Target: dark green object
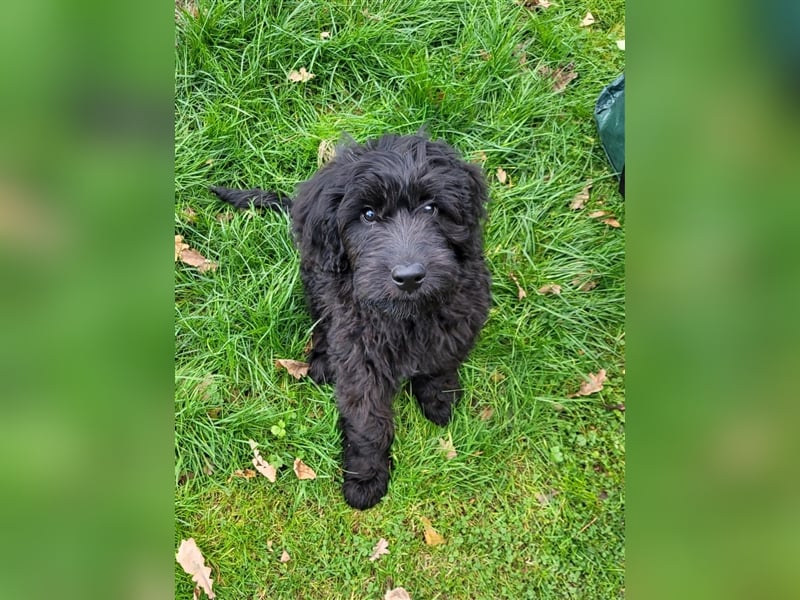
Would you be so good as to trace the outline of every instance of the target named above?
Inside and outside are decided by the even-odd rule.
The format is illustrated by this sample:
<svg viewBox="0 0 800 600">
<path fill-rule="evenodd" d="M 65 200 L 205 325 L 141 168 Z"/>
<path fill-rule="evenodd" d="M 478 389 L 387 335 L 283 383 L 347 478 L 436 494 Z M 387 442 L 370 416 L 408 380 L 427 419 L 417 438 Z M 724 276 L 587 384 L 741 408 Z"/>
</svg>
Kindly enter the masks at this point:
<svg viewBox="0 0 800 600">
<path fill-rule="evenodd" d="M 604 88 L 597 101 L 594 113 L 601 144 L 616 174 L 620 175 L 620 192 L 624 195 L 625 144 L 624 125 L 624 93 L 625 81 L 623 73 L 610 84 Z"/>
</svg>

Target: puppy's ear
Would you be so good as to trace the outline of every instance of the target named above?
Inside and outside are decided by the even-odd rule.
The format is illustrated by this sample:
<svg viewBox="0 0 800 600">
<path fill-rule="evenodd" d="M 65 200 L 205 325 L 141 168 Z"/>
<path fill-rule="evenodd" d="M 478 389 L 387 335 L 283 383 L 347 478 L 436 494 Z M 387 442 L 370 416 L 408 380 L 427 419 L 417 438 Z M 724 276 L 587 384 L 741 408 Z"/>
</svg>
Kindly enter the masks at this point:
<svg viewBox="0 0 800 600">
<path fill-rule="evenodd" d="M 349 270 L 349 264 L 340 237 L 336 214 L 344 192 L 343 186 L 338 185 L 330 163 L 311 178 L 299 186 L 297 196 L 292 204 L 293 232 L 301 254 L 301 259 L 304 264 L 310 263 L 324 271 L 334 273 L 342 273 Z"/>
</svg>

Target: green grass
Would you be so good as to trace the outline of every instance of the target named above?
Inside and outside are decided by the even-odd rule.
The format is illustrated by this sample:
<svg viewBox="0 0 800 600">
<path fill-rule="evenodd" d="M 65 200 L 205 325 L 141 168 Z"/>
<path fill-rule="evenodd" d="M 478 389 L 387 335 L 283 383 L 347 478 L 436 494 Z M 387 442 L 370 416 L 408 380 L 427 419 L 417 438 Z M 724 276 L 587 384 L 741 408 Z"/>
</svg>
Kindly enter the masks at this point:
<svg viewBox="0 0 800 600">
<path fill-rule="evenodd" d="M 176 539 L 195 537 L 208 562 L 219 598 L 382 598 L 387 589 L 401 585 L 415 598 L 616 598 L 624 596 L 624 413 L 605 407 L 624 402 L 624 209 L 596 135 L 591 111 L 601 88 L 622 70 L 624 58 L 614 42 L 625 37 L 622 0 L 565 3 L 532 13 L 509 0 L 466 1 L 304 2 L 199 2 L 199 18 L 179 18 L 176 35 L 176 233 L 220 266 L 206 274 L 176 264 Z M 421 127 L 456 146 L 466 158 L 482 157 L 492 191 L 485 247 L 493 278 L 493 305 L 487 325 L 461 376 L 465 394 L 451 424 L 442 430 L 424 419 L 405 393 L 396 399 L 395 468 L 387 497 L 365 513 L 351 510 L 341 498 L 340 448 L 332 390 L 275 370 L 275 358 L 301 358 L 310 332 L 286 216 L 228 212 L 206 192 L 208 184 L 256 186 L 289 192 L 316 169 L 320 141 L 335 141 L 343 131 L 360 141 L 384 132 L 413 133 Z M 258 440 L 266 459 L 283 462 L 277 480 L 230 478 L 235 469 L 251 467 L 248 439 Z M 580 76 L 557 95 L 536 68 L 573 62 Z M 570 398 L 587 374 L 603 368 L 609 373 L 605 389 L 589 397 Z M 447 542 L 441 546 L 426 546 L 420 517 L 428 517 Z M 290 466 L 298 456 L 318 472 L 316 481 L 297 481 Z M 568 202 L 591 179 L 594 183 L 586 210 L 570 211 Z M 615 230 L 586 215 L 599 207 L 615 214 L 623 226 Z M 176 597 L 191 597 L 191 579 L 176 567 Z M 369 554 L 381 536 L 389 541 L 390 554 L 370 563 Z M 289 83 L 287 73 L 303 66 L 316 76 L 307 83 Z M 458 454 L 447 461 L 438 441 L 450 435 Z M 536 294 L 548 282 L 562 285 L 561 296 Z M 588 9 L 598 20 L 589 30 L 577 25 Z M 502 166 L 512 185 L 501 185 L 494 174 Z M 520 300 L 511 272 L 528 294 Z M 579 288 L 590 280 L 598 285 L 587 292 Z M 278 561 L 285 548 L 292 560 Z"/>
</svg>

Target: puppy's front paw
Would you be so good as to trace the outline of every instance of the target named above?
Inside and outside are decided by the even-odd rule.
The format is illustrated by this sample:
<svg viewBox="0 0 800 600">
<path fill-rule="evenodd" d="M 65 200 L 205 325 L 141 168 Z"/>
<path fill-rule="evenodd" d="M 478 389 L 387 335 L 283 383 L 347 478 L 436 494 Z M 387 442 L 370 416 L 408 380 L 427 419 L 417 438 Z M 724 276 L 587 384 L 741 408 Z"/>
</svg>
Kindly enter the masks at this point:
<svg viewBox="0 0 800 600">
<path fill-rule="evenodd" d="M 360 479 L 346 476 L 343 485 L 343 492 L 346 502 L 352 507 L 359 510 L 367 509 L 375 505 L 381 500 L 388 490 L 388 474 L 380 473 L 371 479 Z"/>
<path fill-rule="evenodd" d="M 420 407 L 425 417 L 436 425 L 443 426 L 447 425 L 450 421 L 452 417 L 452 400 L 449 396 L 443 400 L 433 400 L 424 403 L 420 402 Z"/>
</svg>

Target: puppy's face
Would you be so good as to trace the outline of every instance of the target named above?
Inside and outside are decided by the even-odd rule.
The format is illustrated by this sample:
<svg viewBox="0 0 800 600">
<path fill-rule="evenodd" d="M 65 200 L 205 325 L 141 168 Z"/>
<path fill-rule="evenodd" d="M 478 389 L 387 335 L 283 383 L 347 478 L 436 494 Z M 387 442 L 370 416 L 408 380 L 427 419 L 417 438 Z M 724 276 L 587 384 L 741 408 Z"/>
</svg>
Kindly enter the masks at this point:
<svg viewBox="0 0 800 600">
<path fill-rule="evenodd" d="M 481 253 L 480 220 L 483 198 L 473 182 L 474 173 L 460 161 L 430 159 L 430 151 L 423 156 L 371 150 L 349 165 L 350 174 L 336 218 L 340 238 L 353 276 L 353 292 L 356 300 L 397 318 L 404 318 L 432 310 L 446 301 L 461 284 L 470 260 Z"/>
</svg>

